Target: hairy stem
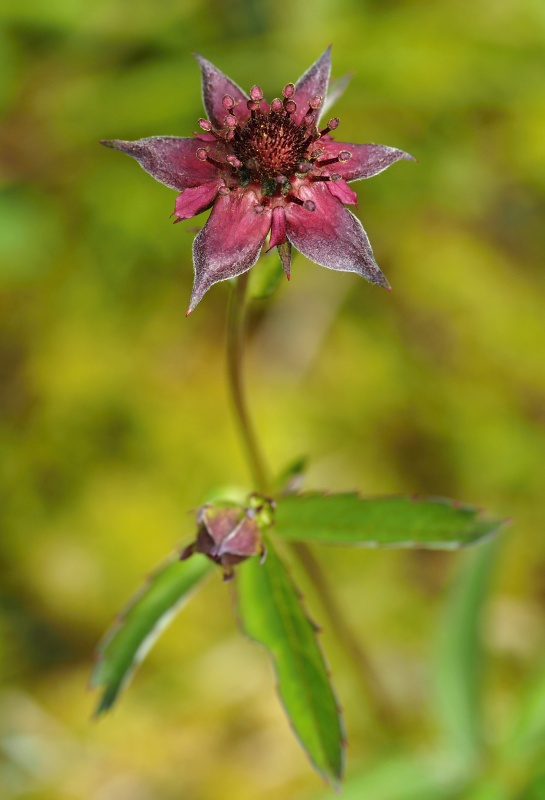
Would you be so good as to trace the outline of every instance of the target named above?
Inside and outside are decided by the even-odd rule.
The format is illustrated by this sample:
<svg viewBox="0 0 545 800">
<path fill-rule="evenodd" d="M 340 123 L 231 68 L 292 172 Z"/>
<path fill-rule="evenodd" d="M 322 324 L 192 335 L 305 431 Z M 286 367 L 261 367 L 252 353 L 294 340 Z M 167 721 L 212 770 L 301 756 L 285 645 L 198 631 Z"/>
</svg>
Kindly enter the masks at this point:
<svg viewBox="0 0 545 800">
<path fill-rule="evenodd" d="M 246 297 L 249 272 L 245 272 L 236 279 L 228 314 L 227 331 L 227 360 L 228 382 L 236 420 L 248 463 L 255 489 L 259 491 L 266 491 L 269 486 L 268 470 L 256 436 L 254 427 L 249 415 L 244 386 L 243 369 Z"/>
</svg>

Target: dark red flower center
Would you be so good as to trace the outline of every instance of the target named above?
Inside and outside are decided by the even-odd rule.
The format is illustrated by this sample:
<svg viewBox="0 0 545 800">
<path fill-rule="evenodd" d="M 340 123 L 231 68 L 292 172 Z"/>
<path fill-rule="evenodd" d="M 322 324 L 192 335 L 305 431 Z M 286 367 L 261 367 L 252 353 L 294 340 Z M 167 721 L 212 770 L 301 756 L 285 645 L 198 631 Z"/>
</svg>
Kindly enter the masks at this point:
<svg viewBox="0 0 545 800">
<path fill-rule="evenodd" d="M 289 177 L 294 174 L 305 157 L 308 146 L 308 130 L 285 114 L 272 111 L 265 114 L 258 112 L 242 127 L 236 126 L 231 144 L 235 155 L 248 169 L 263 176 L 273 178 L 278 175 Z"/>
</svg>

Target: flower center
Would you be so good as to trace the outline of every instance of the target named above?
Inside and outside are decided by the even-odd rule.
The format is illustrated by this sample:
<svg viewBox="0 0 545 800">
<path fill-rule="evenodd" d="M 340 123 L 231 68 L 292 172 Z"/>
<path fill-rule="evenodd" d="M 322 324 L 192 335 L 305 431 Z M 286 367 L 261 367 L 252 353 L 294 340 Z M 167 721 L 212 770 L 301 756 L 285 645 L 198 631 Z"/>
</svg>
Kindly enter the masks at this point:
<svg viewBox="0 0 545 800">
<path fill-rule="evenodd" d="M 265 177 L 273 178 L 278 175 L 289 177 L 295 174 L 308 149 L 308 131 L 304 126 L 296 124 L 287 114 L 271 111 L 267 113 L 257 112 L 244 126 L 236 128 L 231 142 L 234 154 L 248 169 Z"/>
</svg>

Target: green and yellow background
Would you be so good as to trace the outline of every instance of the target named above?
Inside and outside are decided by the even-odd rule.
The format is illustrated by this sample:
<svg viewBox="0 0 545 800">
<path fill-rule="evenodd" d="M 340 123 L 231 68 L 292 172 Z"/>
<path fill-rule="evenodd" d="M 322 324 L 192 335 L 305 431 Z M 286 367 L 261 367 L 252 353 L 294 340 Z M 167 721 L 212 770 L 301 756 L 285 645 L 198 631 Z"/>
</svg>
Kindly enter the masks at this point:
<svg viewBox="0 0 545 800">
<path fill-rule="evenodd" d="M 171 225 L 175 193 L 150 179 L 132 160 L 97 145 L 100 138 L 134 139 L 157 134 L 190 135 L 202 113 L 199 69 L 191 53 L 200 52 L 246 89 L 258 82 L 271 100 L 332 42 L 334 78 L 353 72 L 349 89 L 334 109 L 341 121 L 337 139 L 397 146 L 417 157 L 358 185 L 359 214 L 393 290 L 389 294 L 351 275 L 327 271 L 295 255 L 291 282 L 253 310 L 248 375 L 252 406 L 270 463 L 278 471 L 296 455 L 309 457 L 307 488 L 449 495 L 513 520 L 495 550 L 483 620 L 482 708 L 486 757 L 474 766 L 472 779 L 440 794 L 420 789 L 411 764 L 422 763 L 441 780 L 453 772 L 435 685 L 446 662 L 440 643 L 450 636 L 452 654 L 465 635 L 447 609 L 471 559 L 467 555 L 315 549 L 347 619 L 382 678 L 397 710 L 398 724 L 390 737 L 377 736 L 353 670 L 310 588 L 300 578 L 313 615 L 324 625 L 322 639 L 345 713 L 349 738 L 346 797 L 373 800 L 539 800 L 545 797 L 541 755 L 545 750 L 545 6 L 541 0 L 338 0 L 133 0 L 3 0 L 0 16 L 0 794 L 6 800 L 310 800 L 334 796 L 311 771 L 280 709 L 266 656 L 238 633 L 229 591 L 215 575 L 162 637 L 113 713 L 98 722 L 90 720 L 96 699 L 87 689 L 95 645 L 115 615 L 157 562 L 194 532 L 194 511 L 216 487 L 251 486 L 232 422 L 224 378 L 224 331 L 229 284 L 215 285 L 188 320 L 184 316 L 192 284 L 191 241 L 203 218 Z M 513 767 L 500 755 L 524 703 L 543 703 L 535 755 Z M 276 254 L 269 254 L 254 268 L 257 275 Z"/>
</svg>

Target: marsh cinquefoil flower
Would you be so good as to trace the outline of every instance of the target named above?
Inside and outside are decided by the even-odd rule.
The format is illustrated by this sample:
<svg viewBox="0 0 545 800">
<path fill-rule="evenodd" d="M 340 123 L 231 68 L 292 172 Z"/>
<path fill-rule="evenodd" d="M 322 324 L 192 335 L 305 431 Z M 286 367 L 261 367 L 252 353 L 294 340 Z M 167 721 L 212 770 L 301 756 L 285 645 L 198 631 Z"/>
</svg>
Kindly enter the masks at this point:
<svg viewBox="0 0 545 800">
<path fill-rule="evenodd" d="M 176 221 L 188 219 L 212 207 L 211 215 L 193 243 L 195 278 L 188 314 L 192 311 L 208 289 L 215 283 L 239 275 L 252 268 L 269 233 L 269 249 L 276 246 L 288 279 L 290 275 L 291 244 L 311 260 L 330 269 L 355 272 L 371 282 L 389 288 L 388 282 L 375 262 L 369 241 L 360 222 L 343 204 L 356 204 L 357 197 L 347 182 L 374 176 L 399 159 L 413 159 L 408 153 L 383 145 L 336 142 L 330 134 L 340 125 L 336 116 L 320 126 L 319 114 L 328 108 L 327 92 L 331 63 L 329 47 L 296 83 L 285 86 L 281 97 L 267 103 L 259 86 L 252 86 L 249 96 L 210 62 L 197 55 L 202 72 L 203 102 L 209 118 L 198 120 L 202 131 L 193 138 L 159 136 L 133 141 L 112 140 L 101 143 L 130 155 L 157 180 L 180 192 L 175 204 Z"/>
</svg>

